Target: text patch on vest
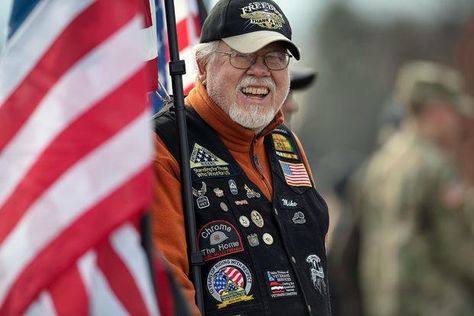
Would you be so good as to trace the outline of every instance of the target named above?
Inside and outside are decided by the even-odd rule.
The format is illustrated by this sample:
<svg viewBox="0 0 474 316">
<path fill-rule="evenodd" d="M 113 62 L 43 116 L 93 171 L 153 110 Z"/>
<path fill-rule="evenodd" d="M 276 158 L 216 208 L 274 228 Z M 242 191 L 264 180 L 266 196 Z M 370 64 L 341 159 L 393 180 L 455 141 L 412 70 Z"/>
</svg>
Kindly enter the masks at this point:
<svg viewBox="0 0 474 316">
<path fill-rule="evenodd" d="M 230 176 L 233 174 L 229 168 L 229 164 L 217 156 L 209 150 L 197 143 L 195 143 L 190 157 L 190 168 L 198 178 L 219 177 L 225 177 Z"/>
<path fill-rule="evenodd" d="M 270 292 L 270 296 L 273 298 L 277 298 L 293 296 L 297 295 L 296 287 L 295 283 L 290 274 L 289 270 L 278 270 L 276 271 L 266 271 L 267 282 Z"/>
<path fill-rule="evenodd" d="M 199 231 L 198 236 L 200 252 L 201 250 L 205 261 L 225 256 L 234 253 L 240 252 L 244 250 L 241 237 L 235 227 L 229 222 L 222 220 L 217 220 L 205 224 Z"/>
</svg>

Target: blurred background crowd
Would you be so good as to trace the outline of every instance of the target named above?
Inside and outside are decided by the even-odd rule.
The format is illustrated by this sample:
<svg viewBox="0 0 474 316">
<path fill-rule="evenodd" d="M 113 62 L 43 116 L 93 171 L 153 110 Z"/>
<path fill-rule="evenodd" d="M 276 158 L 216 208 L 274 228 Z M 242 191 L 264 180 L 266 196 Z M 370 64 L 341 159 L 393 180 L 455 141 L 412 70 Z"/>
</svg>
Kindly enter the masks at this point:
<svg viewBox="0 0 474 316">
<path fill-rule="evenodd" d="M 292 23 L 295 42 L 302 48 L 302 61 L 291 65 L 292 69 L 317 72 L 317 80 L 292 93 L 300 108 L 292 117 L 291 126 L 303 142 L 318 188 L 328 201 L 331 215 L 331 229 L 328 241 L 334 315 L 474 315 L 474 105 L 471 99 L 474 95 L 474 0 L 407 0 L 391 1 L 369 0 L 276 0 Z M 0 50 L 3 44 L 9 1 L 0 2 Z M 208 7 L 216 2 L 204 1 Z"/>
</svg>

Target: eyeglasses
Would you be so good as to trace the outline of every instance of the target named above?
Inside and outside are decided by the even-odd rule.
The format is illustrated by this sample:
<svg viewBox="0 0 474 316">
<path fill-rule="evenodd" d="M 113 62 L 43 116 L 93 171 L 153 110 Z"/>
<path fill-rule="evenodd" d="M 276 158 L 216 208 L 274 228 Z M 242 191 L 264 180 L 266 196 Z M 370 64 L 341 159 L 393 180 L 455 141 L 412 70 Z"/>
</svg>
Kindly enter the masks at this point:
<svg viewBox="0 0 474 316">
<path fill-rule="evenodd" d="M 232 52 L 214 51 L 214 53 L 218 53 L 227 55 L 229 57 L 229 61 L 232 66 L 238 69 L 248 69 L 257 62 L 258 57 L 255 53 L 249 54 L 240 53 L 236 52 Z M 282 70 L 288 67 L 291 56 L 290 54 L 282 52 L 271 52 L 262 56 L 264 63 L 268 69 L 273 70 Z"/>
</svg>

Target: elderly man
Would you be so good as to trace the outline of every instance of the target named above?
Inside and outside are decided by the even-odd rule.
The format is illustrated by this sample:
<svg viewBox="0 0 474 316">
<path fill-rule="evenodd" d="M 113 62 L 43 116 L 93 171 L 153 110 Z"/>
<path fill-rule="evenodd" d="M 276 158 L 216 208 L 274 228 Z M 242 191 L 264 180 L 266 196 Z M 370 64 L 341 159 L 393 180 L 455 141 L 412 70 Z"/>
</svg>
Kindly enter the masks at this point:
<svg viewBox="0 0 474 316">
<path fill-rule="evenodd" d="M 325 237 L 328 227 L 327 205 L 315 189 L 308 163 L 300 143 L 289 129 L 284 126 L 280 108 L 288 93 L 290 84 L 288 66 L 291 55 L 299 60 L 300 52 L 291 39 L 291 29 L 288 21 L 277 4 L 269 0 L 263 1 L 221 0 L 211 11 L 203 26 L 201 40 L 196 50 L 196 59 L 199 70 L 196 86 L 185 100 L 189 139 L 190 158 L 198 243 L 204 262 L 202 269 L 204 308 L 207 315 L 330 315 L 329 296 L 325 248 Z M 157 183 L 153 213 L 154 242 L 162 251 L 174 271 L 197 315 L 199 312 L 194 302 L 195 289 L 189 277 L 189 268 L 180 181 L 179 155 L 174 111 L 166 111 L 156 119 L 155 130 L 157 134 L 155 169 Z"/>
</svg>

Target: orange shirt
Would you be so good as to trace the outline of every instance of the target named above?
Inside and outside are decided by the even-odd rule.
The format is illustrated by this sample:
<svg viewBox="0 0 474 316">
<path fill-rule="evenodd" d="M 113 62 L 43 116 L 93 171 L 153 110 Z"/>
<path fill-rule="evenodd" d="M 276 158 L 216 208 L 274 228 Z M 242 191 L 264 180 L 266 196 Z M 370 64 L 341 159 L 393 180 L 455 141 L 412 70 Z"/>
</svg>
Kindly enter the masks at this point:
<svg viewBox="0 0 474 316">
<path fill-rule="evenodd" d="M 153 237 L 154 243 L 161 251 L 171 267 L 178 281 L 181 285 L 195 315 L 200 315 L 194 299 L 195 295 L 194 287 L 189 277 L 189 271 L 182 199 L 181 195 L 180 170 L 178 163 L 166 147 L 162 140 L 157 135 L 155 140 L 156 154 L 154 163 L 155 181 L 155 191 L 152 212 Z M 233 157 L 239 164 L 247 176 L 261 191 L 270 202 L 272 195 L 272 179 L 270 167 L 263 142 L 264 136 L 283 122 L 283 116 L 280 110 L 274 120 L 257 136 L 254 131 L 243 127 L 231 120 L 225 112 L 213 102 L 207 94 L 205 88 L 201 83 L 197 82 L 196 86 L 185 100 L 186 105 L 191 106 L 210 126 L 214 128 Z M 298 139 L 296 138 L 307 170 L 311 173 L 306 157 Z"/>
</svg>

